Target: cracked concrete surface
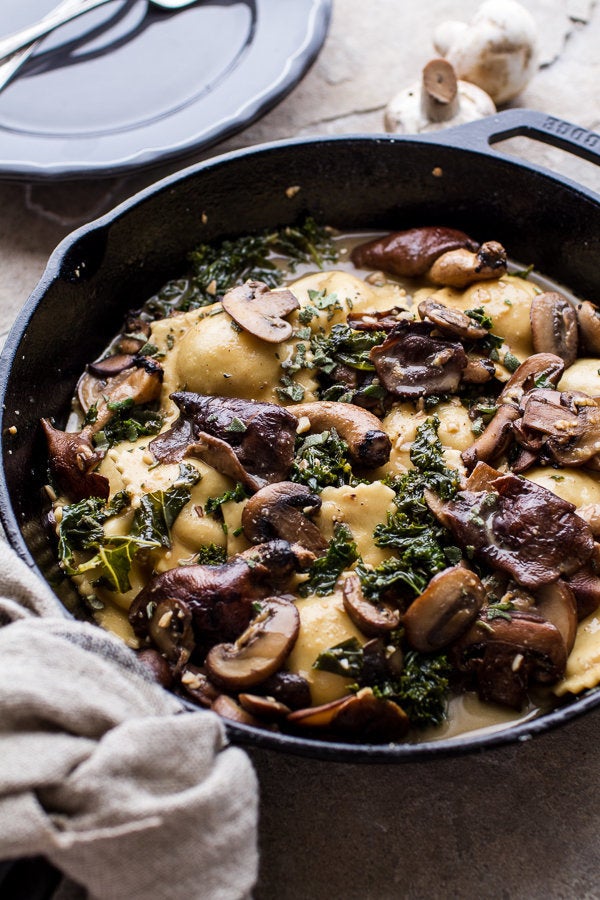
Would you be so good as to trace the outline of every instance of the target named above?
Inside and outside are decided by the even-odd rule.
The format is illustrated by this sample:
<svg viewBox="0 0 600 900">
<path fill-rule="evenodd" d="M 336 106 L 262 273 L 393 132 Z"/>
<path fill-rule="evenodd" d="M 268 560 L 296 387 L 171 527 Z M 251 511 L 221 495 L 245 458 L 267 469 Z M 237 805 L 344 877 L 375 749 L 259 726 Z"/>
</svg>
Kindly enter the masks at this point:
<svg viewBox="0 0 600 900">
<path fill-rule="evenodd" d="M 252 755 L 261 783 L 261 874 L 255 900 L 393 900 L 444 900 L 453 896 L 465 900 L 575 900 L 600 898 L 600 751 L 598 747 L 599 716 L 595 715 L 522 745 L 473 756 L 415 764 L 363 766 L 324 763 L 256 751 Z M 279 106 L 243 132 L 196 158 L 260 142 L 296 136 L 382 131 L 384 107 L 393 94 L 416 79 L 433 52 L 431 37 L 435 24 L 446 18 L 469 18 L 478 5 L 476 0 L 334 0 L 333 22 L 325 46 L 309 74 Z M 169 166 L 124 178 L 66 184 L 0 184 L 0 332 L 5 332 L 42 272 L 48 254 L 68 231 L 176 167 Z M 538 22 L 543 63 L 534 80 L 512 106 L 535 108 L 594 130 L 600 128 L 600 6 L 595 0 L 523 0 Z M 593 164 L 521 137 L 506 144 L 506 150 L 556 170 L 600 192 L 600 171 Z"/>
</svg>

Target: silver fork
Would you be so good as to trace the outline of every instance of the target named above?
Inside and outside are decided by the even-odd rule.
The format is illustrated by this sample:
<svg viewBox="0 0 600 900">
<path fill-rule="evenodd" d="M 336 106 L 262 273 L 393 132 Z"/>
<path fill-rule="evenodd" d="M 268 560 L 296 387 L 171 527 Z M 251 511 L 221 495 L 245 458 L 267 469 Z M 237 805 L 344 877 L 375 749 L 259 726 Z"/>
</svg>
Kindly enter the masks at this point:
<svg viewBox="0 0 600 900">
<path fill-rule="evenodd" d="M 6 58 L 0 62 L 0 92 L 13 79 L 19 70 L 33 54 L 45 38 L 40 38 Z M 72 9 L 76 9 L 82 0 L 64 0 L 59 5 L 58 9 L 62 11 L 68 12 Z M 53 16 L 56 12 L 56 7 L 51 11 Z"/>
</svg>

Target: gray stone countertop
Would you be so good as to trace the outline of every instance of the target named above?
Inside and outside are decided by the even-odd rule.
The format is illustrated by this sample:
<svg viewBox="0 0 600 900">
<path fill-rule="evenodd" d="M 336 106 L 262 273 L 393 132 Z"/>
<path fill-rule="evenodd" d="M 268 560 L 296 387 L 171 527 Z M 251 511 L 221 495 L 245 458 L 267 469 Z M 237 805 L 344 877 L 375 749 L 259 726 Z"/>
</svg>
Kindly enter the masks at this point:
<svg viewBox="0 0 600 900">
<path fill-rule="evenodd" d="M 479 754 L 417 763 L 363 765 L 322 762 L 263 751 L 251 752 L 261 785 L 261 872 L 256 894 L 257 900 L 282 900 L 435 898 L 600 898 L 600 713 L 596 713 L 528 742 Z M 448 18 L 469 19 L 479 4 L 473 0 L 334 0 L 331 29 L 318 61 L 291 94 L 269 114 L 243 132 L 196 158 L 268 140 L 311 135 L 383 131 L 383 109 L 395 93 L 420 77 L 421 68 L 434 54 L 431 38 L 436 23 Z M 64 235 L 175 167 L 116 178 L 64 184 L 0 183 L 0 337 L 4 337 L 42 272 L 48 255 Z M 513 106 L 536 109 L 594 130 L 600 128 L 600 7 L 592 0 L 522 0 L 538 23 L 542 56 L 539 71 Z M 600 174 L 593 165 L 523 138 L 510 141 L 509 152 L 542 163 L 600 192 Z"/>
</svg>

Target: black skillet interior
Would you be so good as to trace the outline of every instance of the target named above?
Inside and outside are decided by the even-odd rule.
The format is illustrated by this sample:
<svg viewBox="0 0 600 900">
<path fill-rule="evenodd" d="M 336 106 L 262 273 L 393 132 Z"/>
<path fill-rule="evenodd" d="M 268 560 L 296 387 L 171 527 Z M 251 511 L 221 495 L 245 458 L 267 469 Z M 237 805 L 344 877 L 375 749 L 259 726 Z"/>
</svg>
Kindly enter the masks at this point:
<svg viewBox="0 0 600 900">
<path fill-rule="evenodd" d="M 302 220 L 307 213 L 332 227 L 393 230 L 429 223 L 460 227 L 479 240 L 492 239 L 503 242 L 511 257 L 570 287 L 574 293 L 600 304 L 600 197 L 568 181 L 490 150 L 490 142 L 519 134 L 560 146 L 595 162 L 600 161 L 600 136 L 536 112 L 516 110 L 429 137 L 353 136 L 278 143 L 209 160 L 167 178 L 66 238 L 50 258 L 46 272 L 25 306 L 9 336 L 0 361 L 2 469 L 0 484 L 0 514 L 10 542 L 22 558 L 48 579 L 69 610 L 80 615 L 73 593 L 57 571 L 52 541 L 43 524 L 43 488 L 47 470 L 46 454 L 38 423 L 42 414 L 64 425 L 75 383 L 87 362 L 97 357 L 121 324 L 124 313 L 139 304 L 185 266 L 186 253 L 199 243 Z M 517 740 L 559 724 L 600 703 L 600 693 L 591 693 L 538 719 L 503 732 L 415 745 L 384 746 L 328 744 L 231 725 L 233 740 L 311 756 L 358 761 L 417 759 L 472 750 Z"/>
</svg>

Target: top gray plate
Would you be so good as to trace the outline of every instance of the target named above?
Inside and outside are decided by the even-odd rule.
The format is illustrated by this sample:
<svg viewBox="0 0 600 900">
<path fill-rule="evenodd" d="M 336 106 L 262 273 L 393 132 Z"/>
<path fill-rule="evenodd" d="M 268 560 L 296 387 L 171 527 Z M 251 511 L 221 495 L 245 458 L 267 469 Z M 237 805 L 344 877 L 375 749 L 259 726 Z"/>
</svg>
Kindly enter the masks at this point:
<svg viewBox="0 0 600 900">
<path fill-rule="evenodd" d="M 202 0 L 196 5 L 177 12 L 164 12 L 149 6 L 146 0 L 113 0 L 50 34 L 15 79 L 0 94 L 0 175 L 12 178 L 42 179 L 110 175 L 180 157 L 206 147 L 243 128 L 276 104 L 300 79 L 316 57 L 325 37 L 331 13 L 331 0 Z M 0 9 L 0 35 L 10 33 L 49 13 L 58 0 L 3 0 Z"/>
</svg>

